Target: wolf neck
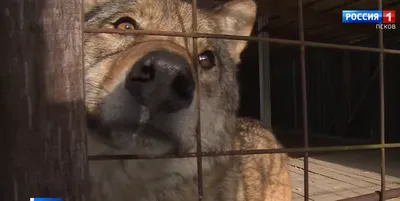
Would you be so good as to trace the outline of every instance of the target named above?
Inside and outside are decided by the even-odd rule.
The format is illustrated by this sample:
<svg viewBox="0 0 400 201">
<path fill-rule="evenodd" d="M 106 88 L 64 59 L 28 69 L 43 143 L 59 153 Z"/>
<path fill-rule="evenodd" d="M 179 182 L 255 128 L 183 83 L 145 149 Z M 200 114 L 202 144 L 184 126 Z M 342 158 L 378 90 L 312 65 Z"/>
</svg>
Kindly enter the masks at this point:
<svg viewBox="0 0 400 201">
<path fill-rule="evenodd" d="M 96 169 L 91 169 L 90 173 L 92 177 L 92 201 L 180 201 L 195 201 L 198 194 L 197 189 L 197 178 L 189 177 L 178 172 L 173 173 L 171 172 L 167 173 L 163 179 L 162 177 L 152 180 L 147 180 L 144 178 L 133 178 L 127 171 L 121 161 L 116 161 L 112 162 L 102 162 L 102 170 Z M 204 201 L 211 201 L 223 187 L 225 182 L 223 178 L 226 178 L 226 174 L 229 174 L 228 167 L 232 167 L 233 160 L 228 160 L 224 163 L 219 162 L 217 164 L 209 159 L 203 159 L 204 169 L 203 167 Z M 167 159 L 170 160 L 184 160 L 181 164 L 191 164 L 194 166 L 186 168 L 191 170 L 191 175 L 195 175 L 196 169 L 196 158 L 189 159 Z M 161 169 L 165 164 L 166 160 L 153 160 L 158 166 L 160 172 L 164 171 Z M 212 164 L 212 171 L 209 166 Z M 136 161 L 140 163 L 145 161 Z M 144 170 L 141 173 L 146 174 Z M 164 188 L 167 186 L 171 188 Z M 135 174 L 141 174 L 140 172 Z"/>
<path fill-rule="evenodd" d="M 182 158 L 178 159 L 160 159 L 146 160 L 108 161 L 90 161 L 89 170 L 91 180 L 92 196 L 91 201 L 131 201 L 133 198 L 134 201 L 181 201 L 188 201 L 197 197 L 197 178 L 193 177 L 197 172 L 197 167 L 196 158 Z M 232 162 L 231 157 L 218 158 L 208 157 L 203 159 L 203 181 L 206 185 L 204 187 L 206 192 L 213 194 L 219 184 L 215 181 L 222 181 L 221 177 L 225 177 L 227 166 L 231 166 Z M 102 154 L 117 154 L 121 151 L 116 150 L 100 141 L 92 135 L 88 135 L 89 145 L 89 155 Z M 231 150 L 232 146 L 227 140 L 224 145 L 226 150 Z M 166 190 L 166 186 L 172 187 Z M 180 195 L 178 200 L 176 195 Z"/>
</svg>

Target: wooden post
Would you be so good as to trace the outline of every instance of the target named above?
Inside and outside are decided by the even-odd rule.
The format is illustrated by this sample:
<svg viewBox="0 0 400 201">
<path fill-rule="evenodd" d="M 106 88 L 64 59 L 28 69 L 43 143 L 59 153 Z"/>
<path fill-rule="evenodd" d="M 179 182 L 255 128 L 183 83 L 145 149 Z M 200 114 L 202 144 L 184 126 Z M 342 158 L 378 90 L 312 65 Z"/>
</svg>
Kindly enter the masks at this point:
<svg viewBox="0 0 400 201">
<path fill-rule="evenodd" d="M 61 197 L 65 201 L 84 201 L 87 185 L 85 180 L 87 169 L 86 136 L 86 124 L 84 111 L 82 29 L 82 0 L 65 0 L 61 1 L 51 0 L 0 0 L 0 6 L 1 13 L 0 30 L 1 65 L 0 70 L 0 160 L 0 192 L 5 193 L 0 196 L 0 200 L 13 201 L 28 201 L 30 197 Z"/>
</svg>

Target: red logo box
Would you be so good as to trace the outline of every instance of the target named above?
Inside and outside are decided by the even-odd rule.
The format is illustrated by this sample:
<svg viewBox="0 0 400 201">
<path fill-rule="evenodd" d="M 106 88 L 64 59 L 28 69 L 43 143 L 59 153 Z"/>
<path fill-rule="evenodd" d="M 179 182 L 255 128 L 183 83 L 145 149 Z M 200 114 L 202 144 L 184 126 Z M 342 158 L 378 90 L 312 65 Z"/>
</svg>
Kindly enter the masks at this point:
<svg viewBox="0 0 400 201">
<path fill-rule="evenodd" d="M 394 10 L 383 10 L 382 15 L 382 20 L 383 24 L 394 24 L 396 21 L 396 11 Z"/>
</svg>

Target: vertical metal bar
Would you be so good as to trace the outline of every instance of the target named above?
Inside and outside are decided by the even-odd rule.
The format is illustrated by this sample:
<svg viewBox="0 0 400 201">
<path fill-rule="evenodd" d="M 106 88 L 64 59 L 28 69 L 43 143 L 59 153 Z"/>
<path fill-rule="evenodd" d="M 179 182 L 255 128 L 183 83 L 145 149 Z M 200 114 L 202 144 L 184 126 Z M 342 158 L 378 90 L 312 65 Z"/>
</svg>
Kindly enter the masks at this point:
<svg viewBox="0 0 400 201">
<path fill-rule="evenodd" d="M 383 34 L 383 30 L 379 28 L 379 46 L 380 50 L 379 57 L 379 77 L 380 99 L 380 140 L 382 145 L 386 144 L 385 143 L 385 103 L 384 82 L 384 55 L 383 51 L 384 47 Z M 386 173 L 385 148 L 381 148 L 381 201 L 382 201 L 386 200 L 385 193 L 386 186 L 385 177 Z M 382 0 L 378 0 L 379 11 L 383 9 L 383 4 Z"/>
<path fill-rule="evenodd" d="M 269 43 L 265 42 L 258 42 L 258 46 L 259 68 L 259 75 L 260 97 L 260 117 L 263 127 L 270 129 L 272 128 L 271 121 L 271 110 L 270 87 L 270 68 L 269 47 Z M 258 20 L 258 28 L 259 30 L 266 25 L 267 21 L 260 17 Z M 259 33 L 259 37 L 269 37 L 268 32 L 264 31 Z"/>
<path fill-rule="evenodd" d="M 197 76 L 197 91 L 196 89 L 197 97 L 196 101 L 197 107 L 198 119 L 196 129 L 196 134 L 197 148 L 196 152 L 197 164 L 198 188 L 198 200 L 201 201 L 203 200 L 203 185 L 202 164 L 202 156 L 201 135 L 201 125 L 200 94 L 200 76 Z M 197 0 L 192 0 L 192 31 L 193 35 L 197 35 Z M 193 36 L 192 40 L 193 54 L 193 60 L 194 70 L 199 71 L 199 69 L 197 66 L 197 62 L 196 58 L 198 50 L 197 43 L 197 38 Z M 200 72 L 197 73 L 200 75 Z"/>
<path fill-rule="evenodd" d="M 303 120 L 304 140 L 304 147 L 308 149 L 308 118 L 307 95 L 306 78 L 305 55 L 304 35 L 304 30 L 303 7 L 303 2 L 302 0 L 298 0 L 299 12 L 299 36 L 300 40 L 302 43 L 300 46 L 300 53 L 301 75 L 301 80 L 302 100 Z M 308 152 L 304 152 L 304 197 L 305 201 L 308 201 L 309 197 L 309 181 L 308 168 L 309 170 L 308 164 L 309 166 L 308 159 Z"/>
</svg>

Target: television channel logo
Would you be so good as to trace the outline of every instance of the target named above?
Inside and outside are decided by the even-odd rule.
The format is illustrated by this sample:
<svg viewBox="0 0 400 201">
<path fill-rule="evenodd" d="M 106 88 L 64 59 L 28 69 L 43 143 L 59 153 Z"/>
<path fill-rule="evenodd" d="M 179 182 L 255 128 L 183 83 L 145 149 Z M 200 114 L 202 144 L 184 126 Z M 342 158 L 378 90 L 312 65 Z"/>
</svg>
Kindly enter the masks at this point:
<svg viewBox="0 0 400 201">
<path fill-rule="evenodd" d="M 62 201 L 62 199 L 60 198 L 30 198 L 30 201 Z"/>
<path fill-rule="evenodd" d="M 343 10 L 342 13 L 342 23 L 351 24 L 349 23 L 358 24 L 363 24 L 361 23 L 370 24 L 394 24 L 396 21 L 396 14 L 395 10 Z"/>
</svg>

